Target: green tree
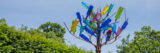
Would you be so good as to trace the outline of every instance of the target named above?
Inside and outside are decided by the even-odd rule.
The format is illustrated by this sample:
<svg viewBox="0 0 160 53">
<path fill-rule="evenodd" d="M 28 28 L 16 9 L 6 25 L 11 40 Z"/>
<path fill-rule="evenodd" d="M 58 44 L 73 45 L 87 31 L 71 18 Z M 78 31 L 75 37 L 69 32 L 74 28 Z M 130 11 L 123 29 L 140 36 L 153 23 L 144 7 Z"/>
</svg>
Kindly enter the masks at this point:
<svg viewBox="0 0 160 53">
<path fill-rule="evenodd" d="M 27 31 L 28 29 L 28 27 L 23 25 L 23 23 L 19 29 L 21 31 Z"/>
<path fill-rule="evenodd" d="M 6 24 L 6 20 L 3 18 L 0 19 L 0 24 Z"/>
<path fill-rule="evenodd" d="M 63 36 L 65 33 L 65 27 L 64 29 L 61 25 L 56 23 L 46 22 L 46 23 L 41 25 L 41 26 L 38 28 L 44 32 L 48 33 L 49 32 L 54 32 L 57 37 L 63 37 Z"/>
<path fill-rule="evenodd" d="M 68 46 L 60 41 L 57 40 L 60 40 L 60 36 L 59 38 L 56 38 L 56 35 L 54 39 L 52 38 L 47 39 L 45 35 L 45 34 L 49 34 L 48 33 L 42 32 L 38 30 L 34 29 L 32 29 L 25 31 L 17 30 L 13 28 L 15 27 L 10 27 L 6 24 L 0 24 L 0 53 L 91 53 L 93 52 L 82 50 L 83 49 L 79 49 L 76 47 Z"/>
<path fill-rule="evenodd" d="M 152 31 L 150 26 L 149 26 L 145 26 L 141 28 L 141 31 L 139 31 L 135 32 L 135 35 L 133 40 L 131 41 L 130 42 L 129 37 L 131 35 L 126 36 L 128 37 L 122 40 L 122 45 L 118 46 L 119 50 L 116 52 L 121 53 L 160 53 L 160 31 L 153 30 Z"/>
</svg>

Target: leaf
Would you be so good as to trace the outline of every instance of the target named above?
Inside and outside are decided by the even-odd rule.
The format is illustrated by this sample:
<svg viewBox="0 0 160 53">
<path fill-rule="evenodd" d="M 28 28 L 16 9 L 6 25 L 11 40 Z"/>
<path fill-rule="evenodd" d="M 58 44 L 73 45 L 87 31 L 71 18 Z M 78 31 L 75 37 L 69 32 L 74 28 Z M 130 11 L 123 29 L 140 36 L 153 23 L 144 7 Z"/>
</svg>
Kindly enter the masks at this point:
<svg viewBox="0 0 160 53">
<path fill-rule="evenodd" d="M 119 7 L 119 9 L 115 17 L 116 17 L 115 21 L 117 21 L 120 17 L 122 13 L 123 9 L 122 7 Z"/>
<path fill-rule="evenodd" d="M 131 52 L 140 53 L 144 53 L 142 52 L 147 53 L 159 53 L 160 52 L 159 47 L 160 49 L 160 40 L 159 42 L 160 39 L 160 31 L 158 31 L 153 29 L 152 30 L 150 26 L 144 26 L 140 29 L 142 30 L 135 31 L 133 35 L 132 36 L 135 36 L 133 37 L 129 37 L 131 36 L 130 34 L 125 38 L 122 40 L 122 44 L 118 46 L 119 48 L 118 52 L 121 53 L 125 53 L 130 52 L 133 53 Z M 159 37 L 157 37 L 158 35 Z"/>
</svg>

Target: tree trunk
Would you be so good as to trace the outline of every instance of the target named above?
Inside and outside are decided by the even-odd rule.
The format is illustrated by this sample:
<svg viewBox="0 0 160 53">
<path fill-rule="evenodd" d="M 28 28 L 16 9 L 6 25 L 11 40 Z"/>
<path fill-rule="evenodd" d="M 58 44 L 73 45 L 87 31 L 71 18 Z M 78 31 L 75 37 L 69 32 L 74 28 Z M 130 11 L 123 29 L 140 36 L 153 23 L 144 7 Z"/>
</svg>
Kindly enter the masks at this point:
<svg viewBox="0 0 160 53">
<path fill-rule="evenodd" d="M 96 53 L 101 53 L 101 46 L 102 46 L 100 42 L 100 34 L 99 30 L 100 32 L 99 26 L 100 28 L 100 23 L 99 25 L 100 21 L 98 20 L 97 24 L 98 30 L 97 28 L 98 33 L 96 33 L 97 35 L 97 44 L 96 49 Z"/>
<path fill-rule="evenodd" d="M 97 46 L 96 47 L 96 53 L 101 53 L 101 45 Z"/>
</svg>

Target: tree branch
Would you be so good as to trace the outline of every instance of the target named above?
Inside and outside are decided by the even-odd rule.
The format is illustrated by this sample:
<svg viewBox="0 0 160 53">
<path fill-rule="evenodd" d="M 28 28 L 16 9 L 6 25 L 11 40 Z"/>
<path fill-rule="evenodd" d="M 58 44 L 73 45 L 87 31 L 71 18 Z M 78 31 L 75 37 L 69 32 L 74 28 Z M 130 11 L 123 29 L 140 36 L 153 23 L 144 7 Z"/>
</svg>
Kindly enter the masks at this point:
<svg viewBox="0 0 160 53">
<path fill-rule="evenodd" d="M 105 34 L 102 36 L 101 43 L 103 39 L 105 37 L 106 37 L 107 34 Z M 117 21 L 113 23 L 108 24 L 111 25 L 117 23 L 119 23 L 119 21 Z"/>
<path fill-rule="evenodd" d="M 101 20 L 102 23 L 104 19 L 108 18 L 108 16 L 107 14 L 105 18 Z M 113 17 L 116 13 L 117 12 L 113 13 L 110 17 Z"/>
<path fill-rule="evenodd" d="M 113 17 L 116 13 L 115 11 L 110 17 Z M 103 19 L 105 19 L 110 15 L 105 15 L 107 16 Z"/>
<path fill-rule="evenodd" d="M 70 34 L 76 38 L 84 41 L 86 42 L 88 41 L 83 40 L 82 38 L 78 37 L 74 34 L 70 32 L 68 27 L 67 26 L 65 22 L 64 23 L 65 27 L 66 27 Z M 91 42 L 88 42 L 89 43 L 95 47 L 97 46 Z"/>
<path fill-rule="evenodd" d="M 91 40 L 92 35 L 91 35 L 88 33 L 87 33 L 89 37 L 90 42 Z"/>
<path fill-rule="evenodd" d="M 104 45 L 106 45 L 114 43 L 116 40 L 114 40 L 114 41 L 110 43 L 105 42 L 101 45 L 103 46 Z M 108 41 L 110 41 L 114 39 L 116 37 L 114 37 L 110 40 Z M 119 36 L 117 40 L 119 39 L 120 39 L 121 36 Z M 108 44 L 106 44 L 106 43 L 107 43 Z"/>
</svg>

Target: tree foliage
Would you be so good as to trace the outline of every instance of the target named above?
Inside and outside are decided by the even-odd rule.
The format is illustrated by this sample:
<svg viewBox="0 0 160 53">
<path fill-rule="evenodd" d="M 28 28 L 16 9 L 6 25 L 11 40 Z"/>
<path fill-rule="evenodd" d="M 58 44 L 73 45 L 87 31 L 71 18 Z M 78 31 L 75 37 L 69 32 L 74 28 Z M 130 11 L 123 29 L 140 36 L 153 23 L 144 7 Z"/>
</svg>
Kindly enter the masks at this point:
<svg viewBox="0 0 160 53">
<path fill-rule="evenodd" d="M 142 27 L 141 31 L 139 31 L 135 32 L 135 35 L 133 40 L 131 42 L 129 39 L 130 34 L 125 40 L 124 38 L 122 41 L 122 45 L 118 46 L 118 49 L 119 47 L 118 53 L 160 53 L 160 31 L 153 30 L 152 31 L 150 26 L 149 26 L 146 26 Z"/>
<path fill-rule="evenodd" d="M 14 27 L 10 27 L 6 24 L 2 23 L 0 25 L 0 53 L 91 53 L 90 51 L 86 51 L 81 49 L 76 48 L 78 47 L 67 46 L 64 42 L 63 43 L 64 39 L 60 37 L 58 37 L 52 32 L 47 32 L 49 33 L 43 32 L 41 32 L 41 30 L 31 28 L 30 30 L 24 30 L 26 31 L 22 30 L 23 31 L 14 29 Z M 51 38 L 46 38 L 46 35 L 50 35 L 54 37 Z"/>
<path fill-rule="evenodd" d="M 46 23 L 41 25 L 41 26 L 38 28 L 44 32 L 48 32 L 46 33 L 53 31 L 51 32 L 55 32 L 55 35 L 58 37 L 63 37 L 64 33 L 65 35 L 65 30 L 61 25 L 56 23 L 46 22 Z"/>
<path fill-rule="evenodd" d="M 3 18 L 0 19 L 0 24 L 6 24 L 6 20 Z"/>
</svg>

